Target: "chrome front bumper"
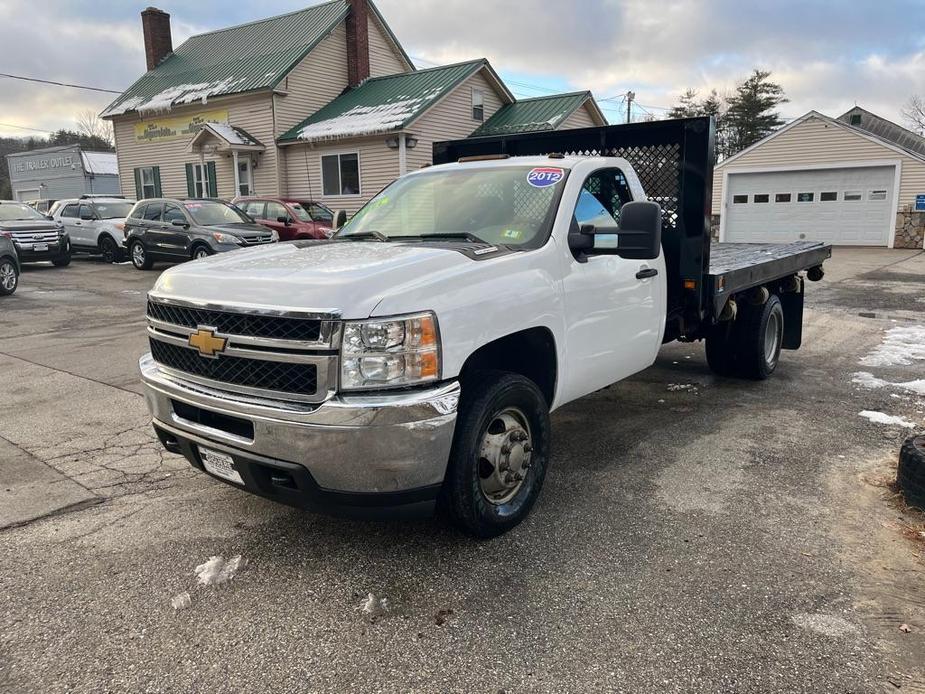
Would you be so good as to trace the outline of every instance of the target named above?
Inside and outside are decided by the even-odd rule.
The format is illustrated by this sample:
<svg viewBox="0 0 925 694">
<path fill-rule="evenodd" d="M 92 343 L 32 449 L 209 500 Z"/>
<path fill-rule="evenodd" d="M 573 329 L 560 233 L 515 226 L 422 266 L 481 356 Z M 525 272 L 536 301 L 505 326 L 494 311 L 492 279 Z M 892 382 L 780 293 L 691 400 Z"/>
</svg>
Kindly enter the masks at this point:
<svg viewBox="0 0 925 694">
<path fill-rule="evenodd" d="M 262 460 L 296 464 L 304 467 L 321 490 L 359 494 L 385 494 L 436 486 L 443 482 L 453 437 L 460 387 L 457 381 L 427 390 L 380 395 L 337 396 L 317 405 L 269 400 L 231 393 L 190 382 L 163 370 L 147 353 L 139 361 L 146 400 L 156 428 L 197 444 Z M 252 423 L 253 439 L 177 416 L 172 400 L 206 411 Z"/>
</svg>

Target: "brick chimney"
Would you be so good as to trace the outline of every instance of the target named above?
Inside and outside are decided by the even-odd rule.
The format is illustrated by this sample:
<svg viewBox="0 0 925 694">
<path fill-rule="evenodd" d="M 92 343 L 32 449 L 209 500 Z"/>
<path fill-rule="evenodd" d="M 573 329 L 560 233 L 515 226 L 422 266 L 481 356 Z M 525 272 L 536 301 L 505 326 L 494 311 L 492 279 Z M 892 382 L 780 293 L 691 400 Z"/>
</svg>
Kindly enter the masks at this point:
<svg viewBox="0 0 925 694">
<path fill-rule="evenodd" d="M 168 55 L 172 52 L 172 40 L 169 14 L 155 7 L 147 7 L 141 14 L 147 66 L 148 71 L 153 69 Z"/>
<path fill-rule="evenodd" d="M 348 72 L 348 86 L 356 87 L 370 76 L 368 26 L 368 15 L 369 9 L 367 0 L 348 0 L 349 13 L 346 19 Z"/>
</svg>

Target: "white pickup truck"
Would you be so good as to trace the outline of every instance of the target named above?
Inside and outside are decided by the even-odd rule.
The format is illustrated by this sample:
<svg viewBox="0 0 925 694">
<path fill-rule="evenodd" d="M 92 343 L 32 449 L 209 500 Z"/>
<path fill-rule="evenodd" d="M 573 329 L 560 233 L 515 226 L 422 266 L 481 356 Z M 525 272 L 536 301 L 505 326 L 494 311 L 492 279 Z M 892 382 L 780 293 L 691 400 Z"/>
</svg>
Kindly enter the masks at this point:
<svg viewBox="0 0 925 694">
<path fill-rule="evenodd" d="M 522 521 L 538 497 L 550 458 L 550 411 L 649 367 L 665 341 L 706 339 L 708 362 L 720 375 L 764 379 L 776 369 L 781 348 L 800 347 L 804 272 L 819 280 L 829 247 L 813 243 L 753 247 L 723 244 L 710 251 L 708 201 L 712 176 L 712 123 L 706 118 L 670 122 L 442 143 L 434 147 L 439 164 L 402 177 L 378 194 L 330 240 L 293 242 L 214 256 L 164 271 L 148 297 L 149 352 L 139 362 L 154 426 L 166 449 L 184 454 L 194 466 L 248 491 L 295 506 L 362 515 L 426 515 L 438 508 L 462 529 L 480 538 L 500 534 Z M 639 176 L 653 183 L 648 199 Z"/>
</svg>

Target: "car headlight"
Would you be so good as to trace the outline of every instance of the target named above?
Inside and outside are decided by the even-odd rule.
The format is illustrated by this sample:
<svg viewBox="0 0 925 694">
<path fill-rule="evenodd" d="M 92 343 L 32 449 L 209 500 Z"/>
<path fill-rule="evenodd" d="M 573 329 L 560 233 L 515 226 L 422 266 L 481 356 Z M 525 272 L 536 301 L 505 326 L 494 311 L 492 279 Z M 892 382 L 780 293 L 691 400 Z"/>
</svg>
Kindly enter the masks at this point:
<svg viewBox="0 0 925 694">
<path fill-rule="evenodd" d="M 323 234 L 325 238 L 329 238 L 333 235 L 335 231 L 333 228 L 325 227 L 320 227 L 319 229 L 322 234 Z"/>
<path fill-rule="evenodd" d="M 279 240 L 279 235 L 277 231 L 273 229 L 270 230 L 271 234 L 271 241 L 274 242 L 278 242 Z"/>
<path fill-rule="evenodd" d="M 242 245 L 242 239 L 236 236 L 219 232 L 213 232 L 212 236 L 217 243 L 224 244 L 233 244 Z"/>
<path fill-rule="evenodd" d="M 346 390 L 364 390 L 415 385 L 435 381 L 440 378 L 440 346 L 436 317 L 430 312 L 394 318 L 357 321 L 349 321 L 344 324 L 341 366 L 341 389 Z"/>
</svg>

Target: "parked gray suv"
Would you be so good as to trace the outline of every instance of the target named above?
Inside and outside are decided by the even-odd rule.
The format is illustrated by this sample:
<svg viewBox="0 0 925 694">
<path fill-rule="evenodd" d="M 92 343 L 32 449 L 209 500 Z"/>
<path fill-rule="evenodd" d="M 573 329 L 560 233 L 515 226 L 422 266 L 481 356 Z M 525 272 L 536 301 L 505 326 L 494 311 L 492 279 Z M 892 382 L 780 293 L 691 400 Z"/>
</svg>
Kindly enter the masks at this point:
<svg viewBox="0 0 925 694">
<path fill-rule="evenodd" d="M 137 202 L 125 221 L 125 240 L 133 265 L 140 270 L 150 269 L 155 261 L 180 262 L 245 247 L 268 244 L 278 241 L 278 234 L 269 228 L 259 225 L 235 206 L 217 199 L 173 199 L 162 198 L 144 200 Z"/>
<path fill-rule="evenodd" d="M 0 295 L 9 295 L 14 293 L 18 285 L 20 270 L 19 259 L 14 245 L 12 239 L 0 233 Z"/>
<path fill-rule="evenodd" d="M 70 242 L 68 235 L 61 225 L 35 210 L 30 206 L 22 202 L 10 200 L 0 200 L 0 235 L 10 239 L 15 247 L 20 263 L 50 261 L 56 266 L 62 267 L 68 265 L 71 259 Z"/>
</svg>

